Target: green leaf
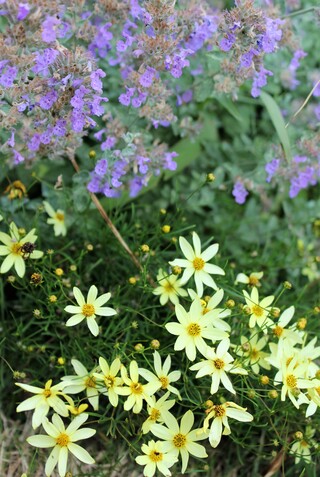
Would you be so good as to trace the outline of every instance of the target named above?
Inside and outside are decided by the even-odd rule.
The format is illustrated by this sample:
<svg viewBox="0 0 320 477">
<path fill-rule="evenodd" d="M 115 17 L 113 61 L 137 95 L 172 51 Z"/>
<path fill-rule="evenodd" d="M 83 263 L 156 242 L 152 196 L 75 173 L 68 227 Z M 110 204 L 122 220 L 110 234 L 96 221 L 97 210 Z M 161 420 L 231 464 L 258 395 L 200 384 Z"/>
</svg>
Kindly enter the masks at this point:
<svg viewBox="0 0 320 477">
<path fill-rule="evenodd" d="M 72 194 L 73 201 L 75 209 L 76 210 L 81 213 L 85 211 L 89 207 L 90 201 L 90 195 L 87 189 L 86 185 L 89 179 L 89 175 L 88 171 L 82 171 L 74 175 L 72 179 L 73 183 Z"/>
<path fill-rule="evenodd" d="M 237 107 L 236 107 L 234 102 L 229 98 L 228 97 L 216 96 L 215 98 L 234 118 L 240 122 L 244 121 L 243 120 L 243 119 Z"/>
<path fill-rule="evenodd" d="M 274 99 L 268 94 L 262 91 L 260 97 L 268 112 L 271 120 L 275 128 L 283 148 L 284 154 L 288 162 L 292 161 L 291 147 L 289 137 L 286 129 L 284 120 L 278 105 Z"/>
</svg>

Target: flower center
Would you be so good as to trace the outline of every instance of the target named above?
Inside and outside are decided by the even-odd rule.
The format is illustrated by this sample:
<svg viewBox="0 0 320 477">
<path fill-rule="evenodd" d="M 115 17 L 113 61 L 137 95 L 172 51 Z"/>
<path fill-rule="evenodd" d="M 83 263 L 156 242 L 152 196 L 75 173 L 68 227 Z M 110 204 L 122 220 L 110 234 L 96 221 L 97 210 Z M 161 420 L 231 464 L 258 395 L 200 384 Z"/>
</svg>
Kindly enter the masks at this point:
<svg viewBox="0 0 320 477">
<path fill-rule="evenodd" d="M 192 323 L 187 327 L 187 331 L 190 336 L 195 337 L 200 335 L 201 333 L 201 327 L 196 323 Z"/>
<path fill-rule="evenodd" d="M 158 462 L 163 460 L 163 455 L 162 453 L 155 450 L 154 450 L 149 454 L 149 458 L 154 462 Z"/>
<path fill-rule="evenodd" d="M 150 413 L 149 419 L 153 421 L 157 421 L 159 418 L 161 414 L 159 410 L 155 408 L 152 408 L 151 412 Z"/>
<path fill-rule="evenodd" d="M 104 382 L 105 382 L 107 388 L 112 388 L 114 386 L 115 382 L 115 378 L 113 376 L 109 375 L 104 378 Z"/>
<path fill-rule="evenodd" d="M 193 266 L 196 271 L 199 271 L 203 269 L 205 265 L 205 261 L 201 258 L 196 257 L 193 261 Z"/>
<path fill-rule="evenodd" d="M 22 255 L 21 249 L 21 245 L 20 242 L 14 242 L 11 246 L 11 253 L 15 254 L 16 255 Z"/>
<path fill-rule="evenodd" d="M 62 433 L 56 438 L 57 445 L 61 446 L 62 447 L 67 446 L 70 441 L 68 434 Z"/>
<path fill-rule="evenodd" d="M 282 327 L 278 325 L 273 329 L 273 334 L 279 338 L 282 335 L 283 331 L 283 327 Z"/>
<path fill-rule="evenodd" d="M 169 384 L 169 379 L 167 377 L 163 376 L 159 378 L 159 379 L 161 383 L 161 389 L 167 389 L 167 388 Z"/>
<path fill-rule="evenodd" d="M 225 415 L 226 413 L 225 408 L 221 405 L 215 405 L 214 408 L 215 416 L 217 417 L 221 417 Z"/>
<path fill-rule="evenodd" d="M 47 398 L 51 396 L 51 394 L 52 394 L 50 389 L 44 389 L 43 393 L 42 394 Z"/>
<path fill-rule="evenodd" d="M 165 291 L 168 293 L 169 293 L 175 290 L 173 285 L 169 282 L 167 282 L 164 286 Z"/>
<path fill-rule="evenodd" d="M 57 212 L 55 215 L 56 219 L 59 221 L 63 222 L 64 220 L 64 214 L 60 212 Z"/>
<path fill-rule="evenodd" d="M 214 360 L 213 359 L 213 363 L 216 369 L 223 369 L 225 364 L 223 360 L 219 358 L 218 358 Z"/>
<path fill-rule="evenodd" d="M 89 376 L 86 380 L 84 384 L 85 384 L 85 386 L 89 388 L 92 387 L 90 388 L 95 388 L 96 386 L 96 378 L 92 376 Z"/>
<path fill-rule="evenodd" d="M 315 390 L 320 397 L 320 386 L 318 387 L 316 387 Z"/>
<path fill-rule="evenodd" d="M 291 388 L 295 388 L 297 385 L 297 380 L 295 376 L 291 374 L 287 376 L 286 381 L 287 386 Z"/>
<path fill-rule="evenodd" d="M 257 286 L 255 285 L 259 284 L 259 280 L 258 278 L 254 276 L 250 276 L 249 279 L 249 285 L 253 286 Z"/>
<path fill-rule="evenodd" d="M 253 305 L 252 308 L 252 313 L 258 317 L 264 316 L 263 315 L 264 311 L 263 308 L 258 305 Z"/>
<path fill-rule="evenodd" d="M 250 353 L 251 358 L 254 359 L 258 359 L 259 357 L 259 351 L 254 348 L 253 348 Z"/>
<path fill-rule="evenodd" d="M 84 304 L 82 307 L 82 313 L 85 317 L 89 317 L 95 314 L 95 309 L 93 305 L 91 304 Z"/>
<path fill-rule="evenodd" d="M 132 383 L 130 386 L 130 387 L 132 394 L 142 394 L 143 390 L 143 386 L 139 383 Z"/>
<path fill-rule="evenodd" d="M 173 443 L 175 447 L 180 448 L 184 447 L 186 443 L 186 438 L 184 434 L 178 433 L 173 438 Z"/>
</svg>

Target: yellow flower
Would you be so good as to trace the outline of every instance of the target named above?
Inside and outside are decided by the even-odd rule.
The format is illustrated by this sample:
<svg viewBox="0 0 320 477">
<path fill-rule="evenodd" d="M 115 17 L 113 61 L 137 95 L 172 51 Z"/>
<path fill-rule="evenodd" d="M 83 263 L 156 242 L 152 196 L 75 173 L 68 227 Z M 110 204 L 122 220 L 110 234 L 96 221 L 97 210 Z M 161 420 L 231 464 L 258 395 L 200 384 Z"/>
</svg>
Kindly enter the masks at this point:
<svg viewBox="0 0 320 477">
<path fill-rule="evenodd" d="M 142 452 L 146 455 L 136 457 L 136 461 L 139 465 L 143 465 L 145 466 L 143 474 L 146 477 L 153 477 L 157 470 L 167 477 L 172 475 L 168 469 L 176 463 L 178 459 L 173 454 L 169 452 L 165 452 L 163 448 L 163 443 L 159 441 L 156 442 L 152 440 L 147 444 L 143 444 L 141 448 Z"/>
<path fill-rule="evenodd" d="M 96 378 L 94 377 L 95 367 L 93 371 L 89 372 L 81 362 L 75 359 L 71 359 L 71 363 L 77 376 L 72 375 L 64 376 L 62 379 L 63 383 L 62 383 L 64 391 L 68 394 L 77 394 L 83 391 L 86 391 L 87 397 L 89 402 L 92 406 L 94 410 L 98 410 L 99 406 L 99 398 L 98 389 L 96 383 Z"/>
<path fill-rule="evenodd" d="M 34 233 L 36 229 L 32 229 L 28 234 L 21 238 L 17 227 L 13 222 L 10 225 L 10 235 L 0 231 L 0 241 L 5 244 L 0 246 L 0 256 L 6 256 L 0 268 L 0 273 L 6 273 L 13 265 L 20 279 L 24 276 L 26 268 L 25 263 L 25 258 L 36 259 L 40 258 L 44 255 L 42 251 L 35 250 L 35 244 L 37 237 Z"/>
<path fill-rule="evenodd" d="M 242 273 L 238 274 L 235 281 L 235 284 L 242 283 L 246 284 L 253 287 L 253 286 L 260 287 L 261 285 L 260 280 L 263 276 L 263 272 L 252 272 L 249 276 Z"/>
<path fill-rule="evenodd" d="M 112 316 L 116 314 L 116 311 L 112 308 L 103 306 L 110 298 L 112 294 L 106 293 L 97 298 L 98 290 L 96 286 L 92 285 L 89 290 L 86 301 L 79 288 L 75 287 L 73 289 L 73 294 L 79 306 L 68 305 L 63 311 L 74 314 L 66 323 L 66 326 L 74 326 L 80 323 L 81 321 L 86 320 L 89 329 L 94 336 L 99 335 L 99 328 L 95 319 L 96 315 L 101 316 Z"/>
<path fill-rule="evenodd" d="M 212 447 L 216 447 L 219 445 L 222 435 L 227 435 L 231 434 L 231 430 L 228 421 L 228 417 L 243 422 L 249 422 L 253 420 L 253 417 L 250 413 L 246 412 L 246 408 L 243 408 L 232 402 L 225 402 L 224 404 L 214 405 L 206 411 L 208 415 L 205 420 L 203 430 L 205 434 L 209 427 L 209 420 L 214 417 L 209 433 L 209 441 Z"/>
<path fill-rule="evenodd" d="M 184 473 L 187 468 L 189 458 L 189 454 L 193 455 L 200 458 L 205 458 L 207 455 L 205 447 L 195 442 L 207 438 L 207 434 L 203 433 L 200 429 L 191 430 L 194 423 L 194 416 L 192 411 L 188 410 L 183 416 L 179 425 L 177 421 L 171 413 L 166 420 L 166 427 L 156 423 L 151 426 L 151 432 L 157 437 L 165 441 L 165 449 L 169 452 L 176 458 L 181 454 L 182 464 L 182 473 Z"/>
<path fill-rule="evenodd" d="M 46 220 L 48 224 L 52 224 L 54 228 L 54 235 L 57 236 L 61 235 L 64 236 L 66 235 L 67 231 L 65 223 L 65 214 L 63 210 L 59 209 L 58 208 L 56 212 L 48 202 L 44 201 L 43 203 L 46 211 L 50 218 Z"/>
<path fill-rule="evenodd" d="M 179 238 L 180 247 L 186 259 L 176 259 L 169 264 L 172 266 L 178 266 L 186 269 L 185 270 L 181 279 L 181 284 L 185 284 L 194 274 L 194 278 L 198 295 L 202 298 L 203 292 L 203 284 L 204 284 L 216 290 L 219 289 L 211 276 L 212 274 L 225 275 L 224 269 L 212 264 L 206 262 L 210 260 L 217 254 L 219 246 L 218 244 L 214 244 L 209 247 L 205 251 L 201 252 L 201 242 L 198 235 L 193 231 L 193 249 L 186 239 L 182 237 Z"/>
<path fill-rule="evenodd" d="M 228 335 L 225 331 L 214 328 L 212 323 L 212 319 L 209 314 L 198 314 L 198 304 L 195 300 L 191 305 L 189 313 L 179 304 L 175 306 L 175 312 L 179 323 L 170 322 L 165 325 L 166 329 L 172 334 L 178 336 L 174 348 L 176 350 L 180 350 L 185 349 L 187 357 L 190 361 L 194 361 L 196 357 L 196 350 L 200 351 L 203 355 L 206 351 L 207 346 L 204 339 L 214 340 L 220 340 L 227 337 Z"/>
<path fill-rule="evenodd" d="M 90 438 L 97 432 L 91 428 L 78 429 L 88 418 L 88 414 L 83 414 L 74 418 L 66 429 L 63 422 L 57 414 L 54 414 L 51 423 L 46 417 L 43 423 L 44 429 L 48 435 L 35 435 L 27 438 L 27 442 L 34 447 L 45 448 L 53 448 L 46 463 L 45 470 L 46 477 L 50 477 L 57 463 L 60 477 L 65 477 L 67 469 L 68 455 L 69 451 L 82 462 L 88 464 L 94 464 L 94 460 L 85 449 L 74 443 L 80 440 Z"/>
<path fill-rule="evenodd" d="M 32 420 L 32 427 L 35 429 L 41 425 L 46 415 L 48 414 L 50 407 L 54 409 L 54 411 L 64 417 L 68 416 L 68 410 L 65 404 L 58 395 L 65 396 L 61 391 L 62 387 L 61 383 L 52 386 L 52 380 L 48 380 L 46 383 L 44 388 L 41 388 L 21 383 L 14 383 L 18 386 L 25 390 L 36 395 L 25 400 L 18 405 L 16 411 L 20 412 L 34 409 Z"/>
<path fill-rule="evenodd" d="M 148 405 L 147 409 L 149 416 L 144 422 L 142 426 L 142 431 L 144 434 L 149 432 L 152 425 L 157 422 L 162 422 L 160 423 L 166 422 L 170 414 L 169 411 L 175 404 L 175 400 L 171 400 L 167 401 L 170 393 L 166 392 L 161 398 L 156 401 L 155 397 L 153 395 L 151 398 L 153 402 L 152 406 Z"/>
<path fill-rule="evenodd" d="M 153 404 L 153 400 L 152 402 L 151 396 L 159 389 L 161 385 L 158 380 L 144 384 L 139 381 L 139 371 L 138 366 L 136 361 L 131 361 L 129 368 L 129 374 L 124 366 L 121 367 L 121 376 L 124 383 L 123 387 L 118 389 L 118 395 L 128 396 L 128 397 L 124 404 L 124 410 L 128 411 L 132 409 L 134 413 L 140 413 L 142 409 L 144 399 L 151 407 Z"/>
<path fill-rule="evenodd" d="M 99 389 L 100 393 L 107 394 L 110 402 L 112 406 L 116 407 L 118 404 L 118 391 L 123 384 L 123 380 L 116 375 L 119 373 L 121 367 L 121 363 L 119 358 L 117 358 L 112 362 L 110 366 L 104 358 L 100 357 L 99 359 L 99 363 L 102 373 L 94 373 L 94 377 L 99 381 L 103 381 L 105 386 Z"/>
<path fill-rule="evenodd" d="M 273 324 L 273 321 L 268 317 L 271 309 L 271 305 L 274 300 L 274 296 L 269 296 L 259 301 L 259 294 L 257 288 L 253 287 L 250 296 L 244 289 L 243 293 L 245 297 L 245 300 L 250 312 L 249 327 L 252 328 L 257 325 L 262 328 L 265 334 L 267 331 L 267 327 Z"/>
<path fill-rule="evenodd" d="M 175 305 L 179 303 L 179 296 L 187 296 L 187 292 L 181 287 L 181 282 L 176 275 L 169 275 L 160 268 L 157 276 L 157 280 L 160 285 L 154 289 L 153 294 L 160 295 L 160 305 L 165 305 L 169 300 Z"/>
</svg>

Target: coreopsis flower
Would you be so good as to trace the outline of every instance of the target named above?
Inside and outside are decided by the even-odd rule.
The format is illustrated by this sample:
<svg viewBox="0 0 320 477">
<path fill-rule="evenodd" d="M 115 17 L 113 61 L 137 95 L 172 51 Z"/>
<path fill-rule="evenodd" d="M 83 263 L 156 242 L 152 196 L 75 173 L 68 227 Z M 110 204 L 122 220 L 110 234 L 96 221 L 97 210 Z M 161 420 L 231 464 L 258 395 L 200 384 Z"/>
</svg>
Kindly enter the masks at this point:
<svg viewBox="0 0 320 477">
<path fill-rule="evenodd" d="M 295 465 L 300 464 L 298 463 L 302 460 L 304 463 L 309 464 L 312 462 L 310 449 L 311 447 L 307 441 L 303 439 L 302 440 L 298 440 L 294 442 L 289 450 L 289 453 L 295 457 Z"/>
<path fill-rule="evenodd" d="M 269 353 L 263 352 L 262 349 L 266 346 L 268 337 L 264 336 L 258 340 L 258 334 L 255 332 L 248 338 L 244 336 L 240 336 L 241 346 L 236 352 L 237 355 L 245 359 L 245 362 L 250 366 L 252 370 L 255 374 L 259 374 L 260 370 L 260 366 L 265 369 L 269 370 L 271 367 L 268 361 L 264 359 L 269 356 Z"/>
<path fill-rule="evenodd" d="M 187 292 L 181 287 L 181 280 L 179 280 L 177 275 L 168 275 L 164 270 L 160 269 L 158 274 L 157 279 L 159 286 L 154 289 L 153 294 L 160 295 L 160 304 L 165 305 L 169 300 L 175 305 L 179 303 L 179 296 L 187 296 Z"/>
<path fill-rule="evenodd" d="M 204 339 L 214 340 L 212 341 L 220 340 L 227 337 L 228 335 L 225 331 L 214 328 L 211 321 L 210 313 L 204 315 L 199 312 L 199 306 L 196 300 L 191 305 L 189 313 L 179 304 L 175 306 L 175 312 L 179 323 L 174 322 L 170 322 L 165 325 L 166 329 L 172 334 L 178 336 L 174 346 L 175 351 L 185 349 L 187 357 L 190 361 L 194 361 L 196 357 L 196 350 L 200 351 L 203 355 L 205 353 L 207 346 Z"/>
<path fill-rule="evenodd" d="M 209 427 L 209 423 L 210 419 L 214 418 L 214 420 L 212 421 L 209 433 L 209 441 L 212 447 L 217 447 L 221 440 L 222 435 L 231 435 L 231 430 L 228 421 L 228 417 L 243 422 L 249 422 L 253 420 L 253 416 L 245 410 L 247 408 L 243 408 L 236 404 L 232 402 L 226 402 L 222 404 L 214 405 L 206 411 L 207 415 L 204 422 L 203 430 L 206 436 Z"/>
<path fill-rule="evenodd" d="M 309 402 L 305 414 L 306 418 L 311 416 L 314 415 L 317 410 L 320 406 L 320 381 L 318 380 L 314 380 L 314 387 L 308 389 L 306 397 L 308 398 Z M 305 401 L 304 395 L 301 393 L 298 397 L 297 401 L 299 405 L 303 403 L 307 403 Z"/>
<path fill-rule="evenodd" d="M 96 286 L 92 285 L 89 290 L 86 301 L 79 288 L 75 287 L 73 289 L 73 294 L 79 306 L 69 305 L 63 310 L 74 315 L 66 322 L 66 326 L 74 326 L 86 319 L 88 327 L 92 334 L 96 337 L 99 333 L 99 328 L 95 319 L 97 315 L 100 316 L 112 316 L 117 313 L 112 307 L 103 307 L 104 304 L 107 303 L 111 296 L 111 293 L 106 293 L 97 298 L 98 290 Z"/>
<path fill-rule="evenodd" d="M 169 354 L 166 358 L 162 366 L 161 355 L 156 351 L 154 353 L 154 367 L 156 376 L 148 370 L 143 368 L 139 368 L 139 372 L 143 377 L 149 381 L 156 378 L 160 381 L 161 389 L 163 390 L 167 390 L 172 393 L 177 395 L 181 399 L 178 389 L 170 384 L 179 380 L 181 376 L 181 371 L 170 371 L 171 365 L 171 357 Z"/>
<path fill-rule="evenodd" d="M 67 232 L 67 231 L 65 223 L 65 215 L 64 211 L 60 209 L 54 210 L 50 204 L 46 201 L 43 202 L 45 209 L 45 210 L 50 217 L 50 218 L 46 219 L 48 224 L 52 224 L 54 228 L 54 232 L 55 236 L 59 236 L 60 235 L 65 236 Z"/>
<path fill-rule="evenodd" d="M 65 396 L 65 397 L 68 403 L 67 408 L 70 413 L 71 414 L 75 416 L 78 415 L 83 414 L 81 413 L 85 412 L 89 405 L 86 403 L 78 404 L 80 405 L 76 406 L 73 400 L 70 396 L 66 395 Z"/>
<path fill-rule="evenodd" d="M 160 388 L 161 384 L 158 379 L 152 381 L 144 384 L 139 381 L 139 372 L 138 365 L 136 361 L 131 361 L 129 367 L 129 374 L 124 366 L 121 367 L 121 375 L 124 385 L 117 391 L 119 395 L 128 396 L 128 397 L 124 404 L 124 410 L 128 411 L 132 409 L 134 413 L 140 413 L 142 409 L 144 399 L 151 407 L 153 404 L 153 400 L 152 402 L 151 396 Z"/>
<path fill-rule="evenodd" d="M 157 422 L 164 423 L 162 422 L 167 422 L 168 418 L 170 418 L 171 414 L 169 411 L 175 404 L 175 400 L 173 399 L 167 401 L 169 394 L 171 393 L 167 392 L 160 398 L 157 401 L 154 396 L 150 397 L 154 404 L 152 406 L 148 405 L 147 409 L 149 416 L 142 425 L 142 431 L 144 434 L 149 432 L 152 425 Z"/>
<path fill-rule="evenodd" d="M 99 392 L 107 395 L 112 406 L 116 407 L 118 404 L 118 395 L 117 390 L 122 386 L 123 382 L 121 377 L 117 376 L 120 370 L 121 366 L 121 362 L 119 358 L 117 358 L 112 362 L 110 366 L 104 358 L 100 357 L 99 360 L 99 365 L 102 373 L 93 373 L 93 376 L 99 381 L 103 381 L 104 385 L 102 388 L 99 388 Z"/>
<path fill-rule="evenodd" d="M 45 384 L 44 388 L 37 387 L 21 383 L 14 383 L 18 386 L 28 392 L 35 394 L 35 395 L 25 400 L 18 405 L 16 412 L 28 411 L 34 409 L 34 412 L 32 418 L 32 427 L 35 429 L 40 426 L 51 408 L 57 413 L 62 416 L 67 417 L 69 413 L 66 404 L 59 396 L 66 396 L 62 391 L 63 386 L 60 383 L 52 386 L 52 381 L 50 378 Z"/>
<path fill-rule="evenodd" d="M 247 371 L 230 363 L 234 362 L 234 358 L 227 352 L 230 346 L 230 339 L 223 339 L 219 344 L 215 351 L 213 348 L 207 347 L 203 354 L 206 359 L 195 364 L 190 367 L 190 370 L 197 371 L 196 378 L 200 378 L 207 375 L 212 376 L 212 381 L 210 393 L 215 394 L 218 390 L 220 383 L 221 382 L 228 391 L 234 394 L 236 393 L 227 374 L 228 373 L 247 375 Z"/>
<path fill-rule="evenodd" d="M 314 381 L 304 378 L 306 369 L 304 364 L 299 365 L 297 357 L 293 357 L 290 362 L 283 360 L 281 369 L 277 373 L 274 378 L 274 384 L 277 385 L 282 383 L 281 396 L 281 400 L 285 401 L 287 395 L 295 407 L 298 408 L 301 403 L 310 404 L 308 399 L 302 392 L 301 394 L 301 389 L 306 389 L 316 387 L 314 386 L 318 384 Z M 297 397 L 299 397 L 299 401 L 298 403 Z"/>
<path fill-rule="evenodd" d="M 201 458 L 208 457 L 204 447 L 196 442 L 207 438 L 207 434 L 201 432 L 201 429 L 192 429 L 194 422 L 194 413 L 189 409 L 183 416 L 179 425 L 176 419 L 171 415 L 169 419 L 166 422 L 166 427 L 157 423 L 152 425 L 150 431 L 157 437 L 165 441 L 165 449 L 169 452 L 173 454 L 176 459 L 181 454 L 182 464 L 182 468 L 181 472 L 184 473 L 187 468 L 189 458 L 189 454 Z"/>
<path fill-rule="evenodd" d="M 144 477 L 153 477 L 157 470 L 161 473 L 167 477 L 172 475 L 168 468 L 172 467 L 178 460 L 177 457 L 173 454 L 169 452 L 165 452 L 161 441 L 157 441 L 151 440 L 147 444 L 143 444 L 141 448 L 142 452 L 146 455 L 137 456 L 135 460 L 139 465 L 144 465 L 145 467 L 143 473 Z"/>
<path fill-rule="evenodd" d="M 278 338 L 279 342 L 285 339 L 291 341 L 292 345 L 294 345 L 297 343 L 302 343 L 303 341 L 301 337 L 298 332 L 291 329 L 287 329 L 286 327 L 289 323 L 294 315 L 295 309 L 293 305 L 285 310 L 283 312 L 280 316 L 277 324 L 273 324 L 270 328 L 274 336 Z"/>
<path fill-rule="evenodd" d="M 63 390 L 68 394 L 77 394 L 83 391 L 85 391 L 89 402 L 94 410 L 98 410 L 99 406 L 99 394 L 100 388 L 97 387 L 96 379 L 94 375 L 96 368 L 90 372 L 86 368 L 81 362 L 75 359 L 71 359 L 71 363 L 77 376 L 71 375 L 62 377 L 62 382 Z"/>
<path fill-rule="evenodd" d="M 0 273 L 6 273 L 13 265 L 18 275 L 21 279 L 24 276 L 26 268 L 25 263 L 25 259 L 37 259 L 43 257 L 43 252 L 41 251 L 35 250 L 35 243 L 37 239 L 34 228 L 29 233 L 22 237 L 19 233 L 18 229 L 14 222 L 11 222 L 10 227 L 10 235 L 0 231 L 0 240 L 4 245 L 0 245 L 0 256 L 6 256 L 0 268 Z"/>
<path fill-rule="evenodd" d="M 236 278 L 235 283 L 236 284 L 241 283 L 246 284 L 253 287 L 254 286 L 259 287 L 261 286 L 260 279 L 263 277 L 264 273 L 262 272 L 252 272 L 249 276 L 244 274 L 245 273 L 239 273 Z"/>
<path fill-rule="evenodd" d="M 271 309 L 271 305 L 274 300 L 274 296 L 270 296 L 266 297 L 259 301 L 259 294 L 257 288 L 253 287 L 250 296 L 245 289 L 242 294 L 244 294 L 246 303 L 250 311 L 249 327 L 252 328 L 257 325 L 262 328 L 265 333 L 267 332 L 267 327 L 273 324 L 273 321 L 269 317 L 269 313 Z"/>
<path fill-rule="evenodd" d="M 231 310 L 224 308 L 216 308 L 222 300 L 224 295 L 224 290 L 220 289 L 207 301 L 201 299 L 194 291 L 195 290 L 188 289 L 188 293 L 194 302 L 198 303 L 194 305 L 195 310 L 200 314 L 207 315 L 208 319 L 210 317 L 212 325 L 216 328 L 229 332 L 231 331 L 231 326 L 222 319 L 225 318 L 231 314 Z"/>
<path fill-rule="evenodd" d="M 202 298 L 203 292 L 203 284 L 216 290 L 219 290 L 211 275 L 225 275 L 224 270 L 216 265 L 208 263 L 218 252 L 219 244 L 214 244 L 207 248 L 205 251 L 201 252 L 201 242 L 199 237 L 194 231 L 192 236 L 193 240 L 193 248 L 185 238 L 179 236 L 179 241 L 180 247 L 186 259 L 176 259 L 169 264 L 172 266 L 178 266 L 185 269 L 181 278 L 181 284 L 186 284 L 193 274 L 198 295 Z"/>
<path fill-rule="evenodd" d="M 67 471 L 68 455 L 69 451 L 78 459 L 82 462 L 88 464 L 92 464 L 95 462 L 88 452 L 75 442 L 92 437 L 97 431 L 91 428 L 85 428 L 79 429 L 89 417 L 88 414 L 82 414 L 74 418 L 66 429 L 61 417 L 54 413 L 51 423 L 46 417 L 42 424 L 47 435 L 35 435 L 27 438 L 27 442 L 34 447 L 45 448 L 53 448 L 46 463 L 45 470 L 46 477 L 50 477 L 56 465 L 58 464 L 58 470 L 60 477 L 65 477 Z"/>
</svg>

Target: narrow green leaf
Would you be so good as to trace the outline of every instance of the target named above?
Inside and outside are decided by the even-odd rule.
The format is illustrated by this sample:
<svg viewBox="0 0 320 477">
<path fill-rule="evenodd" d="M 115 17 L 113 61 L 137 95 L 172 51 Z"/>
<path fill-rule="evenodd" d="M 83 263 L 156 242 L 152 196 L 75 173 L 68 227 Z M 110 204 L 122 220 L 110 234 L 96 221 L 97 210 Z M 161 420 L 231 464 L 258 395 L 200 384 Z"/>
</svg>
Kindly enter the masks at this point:
<svg viewBox="0 0 320 477">
<path fill-rule="evenodd" d="M 243 119 L 238 109 L 233 101 L 229 98 L 228 97 L 216 96 L 215 98 L 221 105 L 223 107 L 238 121 L 242 123 Z"/>
<path fill-rule="evenodd" d="M 291 147 L 289 137 L 286 129 L 284 120 L 278 105 L 274 99 L 268 94 L 262 91 L 260 97 L 267 110 L 271 120 L 275 128 L 283 148 L 284 154 L 288 162 L 292 161 Z"/>
</svg>

